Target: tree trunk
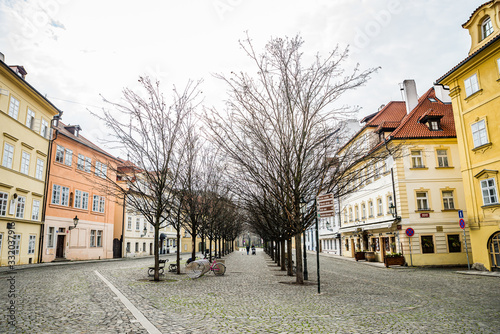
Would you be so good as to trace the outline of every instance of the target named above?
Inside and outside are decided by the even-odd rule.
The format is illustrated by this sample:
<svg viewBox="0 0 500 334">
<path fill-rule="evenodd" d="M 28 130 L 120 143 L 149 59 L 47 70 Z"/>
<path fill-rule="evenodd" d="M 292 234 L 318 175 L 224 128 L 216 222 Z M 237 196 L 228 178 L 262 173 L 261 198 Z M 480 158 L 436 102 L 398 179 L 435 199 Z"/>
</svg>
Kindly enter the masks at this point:
<svg viewBox="0 0 500 334">
<path fill-rule="evenodd" d="M 179 227 L 177 230 L 177 251 L 176 258 L 177 274 L 180 275 L 180 226 L 177 227 Z"/>
<path fill-rule="evenodd" d="M 154 273 L 154 281 L 159 281 L 159 250 L 158 252 L 159 247 L 158 242 L 159 244 L 159 237 L 158 239 L 159 233 L 159 219 L 157 218 L 155 223 L 154 230 L 154 255 L 155 263 L 154 268 L 155 266 Z"/>
<path fill-rule="evenodd" d="M 286 240 L 287 244 L 287 252 L 286 254 L 288 266 L 287 267 L 287 275 L 289 276 L 293 276 L 293 272 L 292 267 L 293 265 L 292 260 L 293 262 L 292 255 L 292 245 L 291 238 L 289 238 Z"/>
<path fill-rule="evenodd" d="M 192 237 L 192 252 L 191 257 L 193 261 L 195 260 L 196 256 L 196 233 L 193 232 Z"/>
<path fill-rule="evenodd" d="M 301 284 L 305 283 L 304 282 L 303 272 L 302 263 L 302 249 L 301 234 L 299 233 L 295 235 L 296 256 L 296 283 Z"/>
</svg>

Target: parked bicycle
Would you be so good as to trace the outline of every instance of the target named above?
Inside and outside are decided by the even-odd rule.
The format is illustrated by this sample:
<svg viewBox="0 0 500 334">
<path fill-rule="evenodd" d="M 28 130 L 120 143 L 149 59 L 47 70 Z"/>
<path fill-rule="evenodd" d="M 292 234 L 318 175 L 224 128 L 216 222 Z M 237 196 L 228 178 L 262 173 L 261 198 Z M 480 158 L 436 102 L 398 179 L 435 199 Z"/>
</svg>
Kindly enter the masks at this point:
<svg viewBox="0 0 500 334">
<path fill-rule="evenodd" d="M 221 276 L 225 274 L 226 268 L 224 264 L 218 262 L 214 259 L 212 264 L 206 259 L 201 259 L 203 260 L 198 260 L 191 262 L 187 264 L 185 269 L 187 275 L 191 278 L 197 278 L 203 275 L 209 271 L 211 271 L 217 276 Z"/>
</svg>

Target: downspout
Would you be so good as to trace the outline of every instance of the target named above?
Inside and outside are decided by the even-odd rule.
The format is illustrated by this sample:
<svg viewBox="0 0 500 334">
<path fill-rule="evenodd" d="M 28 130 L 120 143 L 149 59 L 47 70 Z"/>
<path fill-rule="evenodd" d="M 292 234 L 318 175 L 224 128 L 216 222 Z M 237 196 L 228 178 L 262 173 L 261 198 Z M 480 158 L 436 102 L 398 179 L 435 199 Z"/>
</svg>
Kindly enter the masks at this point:
<svg viewBox="0 0 500 334">
<path fill-rule="evenodd" d="M 47 161 L 47 165 L 45 179 L 45 185 L 44 189 L 42 210 L 40 230 L 38 253 L 38 263 L 42 262 L 44 234 L 45 218 L 46 214 L 47 198 L 48 191 L 50 170 L 51 162 L 51 154 L 54 141 L 57 139 L 58 131 L 57 129 L 54 129 L 55 134 L 53 139 L 49 139 L 48 156 Z M 53 121 L 55 118 L 58 122 L 61 114 L 61 111 L 59 115 L 54 116 Z M 53 126 L 51 123 L 51 129 L 53 129 Z"/>
<path fill-rule="evenodd" d="M 124 193 L 123 198 L 124 196 L 123 200 L 122 219 L 122 226 L 120 242 L 121 242 L 121 252 L 120 257 L 123 258 L 127 256 L 124 256 L 124 232 L 125 216 L 126 200 L 126 196 Z M 125 255 L 126 253 L 126 248 L 125 250 Z"/>
</svg>

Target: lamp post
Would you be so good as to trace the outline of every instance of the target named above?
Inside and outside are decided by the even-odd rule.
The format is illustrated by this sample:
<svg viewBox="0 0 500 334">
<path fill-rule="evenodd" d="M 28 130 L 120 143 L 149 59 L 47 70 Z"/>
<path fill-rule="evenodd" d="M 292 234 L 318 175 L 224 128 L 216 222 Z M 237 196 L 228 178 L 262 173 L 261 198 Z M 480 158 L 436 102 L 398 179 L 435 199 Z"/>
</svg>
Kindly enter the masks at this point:
<svg viewBox="0 0 500 334">
<path fill-rule="evenodd" d="M 306 243 L 306 230 L 304 230 L 303 235 L 304 242 L 303 243 L 303 263 L 304 267 L 303 272 L 303 278 L 304 280 L 308 280 L 307 262 Z M 304 213 L 306 209 L 307 205 L 307 203 L 302 197 L 300 201 L 300 206 L 302 217 L 302 223 L 304 226 Z"/>
<path fill-rule="evenodd" d="M 314 199 L 315 224 L 316 230 L 316 245 L 317 265 L 317 270 L 318 290 L 318 294 L 320 294 L 320 269 L 319 250 L 319 236 L 318 217 L 317 207 L 316 196 Z"/>
<path fill-rule="evenodd" d="M 73 226 L 71 226 L 70 225 L 69 230 L 71 230 L 77 227 L 79 220 L 76 214 L 74 219 L 73 217 Z"/>
</svg>

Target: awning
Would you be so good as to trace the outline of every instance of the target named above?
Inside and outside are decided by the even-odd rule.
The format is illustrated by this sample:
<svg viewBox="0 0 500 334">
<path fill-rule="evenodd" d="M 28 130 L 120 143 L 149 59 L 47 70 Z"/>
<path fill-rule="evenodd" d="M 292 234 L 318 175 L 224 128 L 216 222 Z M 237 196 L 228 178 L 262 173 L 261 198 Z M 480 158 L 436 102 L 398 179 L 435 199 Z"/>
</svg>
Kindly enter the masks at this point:
<svg viewBox="0 0 500 334">
<path fill-rule="evenodd" d="M 358 225 L 354 226 L 342 227 L 340 228 L 340 232 L 344 233 L 351 232 L 359 232 L 371 230 L 382 229 L 386 229 L 391 228 L 395 221 L 393 220 L 389 220 L 391 221 L 386 221 L 384 222 Z"/>
</svg>

